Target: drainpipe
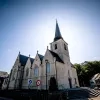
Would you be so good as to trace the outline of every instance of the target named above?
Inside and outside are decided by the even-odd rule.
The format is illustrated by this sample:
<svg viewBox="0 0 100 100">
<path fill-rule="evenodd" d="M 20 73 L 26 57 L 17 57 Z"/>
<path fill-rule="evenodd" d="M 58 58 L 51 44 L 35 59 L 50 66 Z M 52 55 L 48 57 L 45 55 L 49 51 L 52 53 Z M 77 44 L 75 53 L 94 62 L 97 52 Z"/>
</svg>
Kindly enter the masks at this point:
<svg viewBox="0 0 100 100">
<path fill-rule="evenodd" d="M 47 64 L 48 60 L 45 60 L 46 64 L 46 91 L 47 89 Z"/>
</svg>

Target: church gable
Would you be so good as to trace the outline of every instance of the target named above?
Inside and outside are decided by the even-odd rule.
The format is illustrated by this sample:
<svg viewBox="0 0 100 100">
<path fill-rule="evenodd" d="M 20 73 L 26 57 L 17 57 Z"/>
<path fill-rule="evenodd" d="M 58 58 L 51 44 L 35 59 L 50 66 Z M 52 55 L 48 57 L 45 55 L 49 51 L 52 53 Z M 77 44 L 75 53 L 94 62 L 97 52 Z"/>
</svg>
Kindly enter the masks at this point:
<svg viewBox="0 0 100 100">
<path fill-rule="evenodd" d="M 28 57 L 24 55 L 20 54 L 20 51 L 18 55 L 18 56 L 12 69 L 12 72 L 18 71 L 18 70 L 22 71 L 24 68 L 28 60 Z"/>
<path fill-rule="evenodd" d="M 26 67 L 31 68 L 34 61 L 34 59 L 33 58 L 29 58 L 31 57 L 29 56 L 25 66 L 26 69 Z"/>
<path fill-rule="evenodd" d="M 43 63 L 44 62 L 47 60 L 51 62 L 55 61 L 53 60 L 54 58 L 48 49 L 47 50 L 43 59 Z"/>
<path fill-rule="evenodd" d="M 32 66 L 33 69 L 35 65 L 38 65 L 38 67 L 41 63 L 41 61 L 39 57 L 38 53 L 37 53 L 33 63 Z"/>
<path fill-rule="evenodd" d="M 33 63 L 32 66 L 31 71 L 30 69 L 31 73 L 30 71 L 31 75 L 30 73 L 31 76 L 29 77 L 37 77 L 38 79 L 38 77 L 41 73 L 40 69 L 41 71 L 41 65 L 42 55 L 39 54 L 37 53 Z M 41 56 L 41 59 L 40 57 Z"/>
<path fill-rule="evenodd" d="M 32 67 L 32 63 L 33 65 L 34 59 L 32 58 L 30 58 L 30 55 L 26 63 L 24 70 L 24 78 L 25 76 L 28 77 L 29 75 L 30 70 Z"/>
<path fill-rule="evenodd" d="M 31 66 L 31 62 L 29 57 L 28 59 L 25 66 L 24 71 L 24 78 L 27 78 L 29 75 L 29 70 Z"/>
<path fill-rule="evenodd" d="M 55 71 L 54 68 L 55 62 L 54 61 L 55 59 L 54 58 L 48 49 L 47 48 L 45 55 L 43 59 L 41 70 L 41 76 L 45 76 L 46 70 L 46 63 L 48 65 L 47 69 L 48 73 L 47 71 L 48 75 L 54 75 Z"/>
<path fill-rule="evenodd" d="M 14 64 L 13 67 L 13 68 L 17 67 L 16 68 L 20 65 L 19 55 L 18 55 Z"/>
</svg>

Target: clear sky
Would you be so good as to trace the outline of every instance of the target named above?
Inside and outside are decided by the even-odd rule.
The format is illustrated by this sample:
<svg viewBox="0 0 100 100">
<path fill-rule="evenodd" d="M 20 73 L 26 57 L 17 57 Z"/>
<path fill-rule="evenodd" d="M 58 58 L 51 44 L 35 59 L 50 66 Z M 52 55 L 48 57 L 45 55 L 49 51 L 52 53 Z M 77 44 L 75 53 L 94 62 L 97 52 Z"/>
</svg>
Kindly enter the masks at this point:
<svg viewBox="0 0 100 100">
<path fill-rule="evenodd" d="M 11 69 L 14 63 L 19 52 L 20 50 L 21 54 L 25 54 L 27 57 L 30 53 L 31 57 L 35 57 L 38 49 L 39 53 L 44 55 L 47 47 L 47 45 L 53 41 L 55 33 L 55 28 L 56 20 L 57 18 L 60 29 L 62 35 L 65 41 L 68 43 L 71 62 L 74 63 L 81 63 L 85 61 L 87 61 L 100 60 L 100 4 L 99 0 L 0 0 L 0 71 L 5 71 L 10 72 Z"/>
</svg>

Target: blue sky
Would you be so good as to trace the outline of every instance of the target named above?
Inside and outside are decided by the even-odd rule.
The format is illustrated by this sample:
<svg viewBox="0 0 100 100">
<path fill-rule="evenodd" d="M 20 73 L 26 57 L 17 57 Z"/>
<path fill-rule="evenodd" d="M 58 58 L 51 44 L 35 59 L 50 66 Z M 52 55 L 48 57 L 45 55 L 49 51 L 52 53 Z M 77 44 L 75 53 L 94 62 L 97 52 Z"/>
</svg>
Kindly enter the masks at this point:
<svg viewBox="0 0 100 100">
<path fill-rule="evenodd" d="M 99 46 L 100 40 L 100 4 L 99 0 L 0 0 L 0 70 L 10 72 L 11 69 L 15 61 L 19 51 L 23 54 L 27 56 L 28 56 L 30 53 L 31 57 L 35 57 L 38 49 L 39 53 L 44 55 L 47 47 L 47 45 L 53 41 L 55 34 L 55 28 L 56 20 L 57 18 L 60 29 L 62 35 L 65 41 L 68 43 L 71 62 L 74 63 L 80 63 L 86 61 L 100 60 L 100 44 Z"/>
</svg>

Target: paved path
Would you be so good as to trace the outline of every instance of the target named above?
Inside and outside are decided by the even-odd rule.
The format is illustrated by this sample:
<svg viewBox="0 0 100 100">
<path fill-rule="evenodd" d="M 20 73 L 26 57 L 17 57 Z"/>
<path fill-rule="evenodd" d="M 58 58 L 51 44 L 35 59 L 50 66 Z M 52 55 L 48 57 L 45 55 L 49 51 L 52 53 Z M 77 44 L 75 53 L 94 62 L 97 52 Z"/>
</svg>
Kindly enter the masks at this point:
<svg viewBox="0 0 100 100">
<path fill-rule="evenodd" d="M 0 100 L 14 100 L 12 99 L 2 97 L 0 97 Z"/>
</svg>

